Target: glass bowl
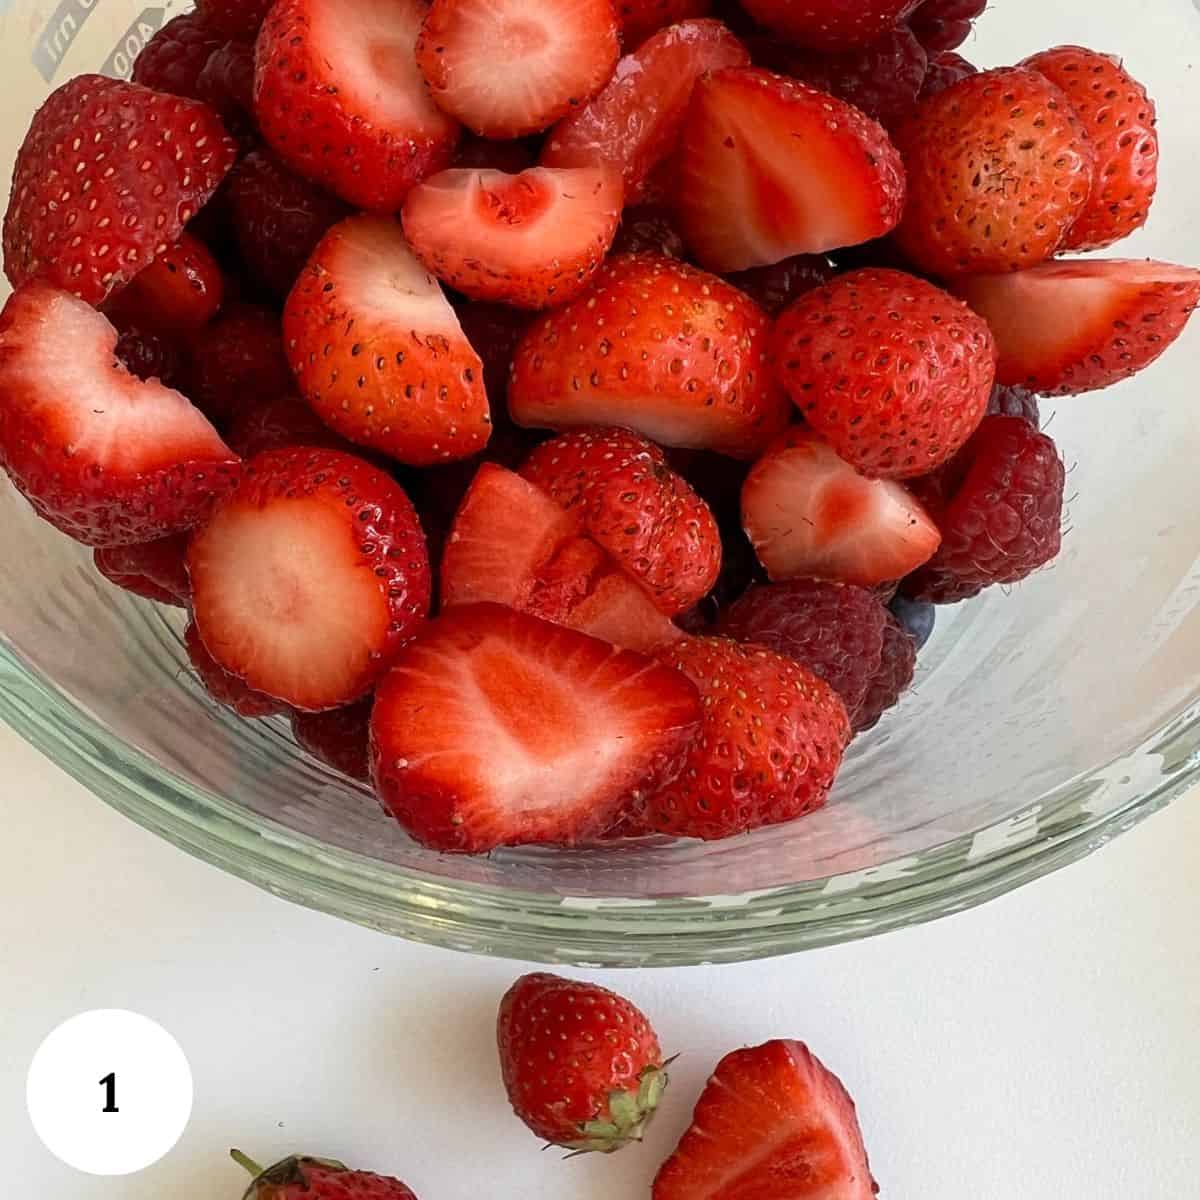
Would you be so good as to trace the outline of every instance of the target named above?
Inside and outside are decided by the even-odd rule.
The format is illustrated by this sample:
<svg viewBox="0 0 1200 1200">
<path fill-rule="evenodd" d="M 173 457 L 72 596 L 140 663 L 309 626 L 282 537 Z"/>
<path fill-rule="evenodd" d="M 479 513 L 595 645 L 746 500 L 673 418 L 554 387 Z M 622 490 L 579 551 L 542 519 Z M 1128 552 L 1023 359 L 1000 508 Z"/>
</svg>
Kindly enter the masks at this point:
<svg viewBox="0 0 1200 1200">
<path fill-rule="evenodd" d="M 39 522 L 6 484 L 0 494 L 0 715 L 103 800 L 187 851 L 291 900 L 400 936 L 469 951 L 584 965 L 661 965 L 751 959 L 860 937 L 964 909 L 1078 859 L 1183 792 L 1200 770 L 1200 427 L 1192 373 L 1200 366 L 1200 321 L 1145 374 L 1108 392 L 1053 402 L 1050 426 L 1069 464 L 1069 530 L 1061 559 L 1018 588 L 941 611 L 911 694 L 877 729 L 856 742 L 828 808 L 800 822 L 717 844 L 655 842 L 589 851 L 513 850 L 475 859 L 440 857 L 409 842 L 369 796 L 299 753 L 282 723 L 242 723 L 210 703 L 184 666 L 180 614 L 138 601 L 98 578 L 84 551 Z M 964 52 L 984 66 L 1013 62 L 1047 45 L 1075 41 L 1122 53 L 1159 102 L 1163 143 L 1161 191 L 1150 225 L 1118 252 L 1198 263 L 1200 244 L 1193 212 L 1200 183 L 1200 126 L 1195 123 L 1193 62 L 1200 61 L 1200 11 L 1184 1 L 1141 8 L 1131 23 L 1126 4 L 1005 0 L 984 17 Z M 51 87 L 82 70 L 122 73 L 165 12 L 125 0 L 70 1 L 58 6 L 14 0 L 0 8 L 1 53 L 12 98 L 0 139 L 0 160 L 10 163 L 31 111 Z"/>
</svg>

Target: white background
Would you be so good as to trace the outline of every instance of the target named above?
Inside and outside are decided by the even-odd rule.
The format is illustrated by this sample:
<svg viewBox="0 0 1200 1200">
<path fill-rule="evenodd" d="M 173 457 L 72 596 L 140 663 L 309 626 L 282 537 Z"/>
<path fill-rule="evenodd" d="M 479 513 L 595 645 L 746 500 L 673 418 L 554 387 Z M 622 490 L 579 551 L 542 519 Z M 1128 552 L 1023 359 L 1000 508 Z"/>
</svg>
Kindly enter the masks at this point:
<svg viewBox="0 0 1200 1200">
<path fill-rule="evenodd" d="M 786 959 L 733 967 L 587 974 L 632 996 L 655 1021 L 665 1046 L 681 1053 L 663 1111 L 644 1147 L 567 1162 L 545 1152 L 507 1111 L 494 1056 L 495 1004 L 521 967 L 402 943 L 286 904 L 188 858 L 110 811 L 7 731 L 0 729 L 0 767 L 7 819 L 0 843 L 0 1149 L 4 1194 L 57 1200 L 238 1200 L 244 1177 L 224 1155 L 232 1144 L 265 1161 L 299 1148 L 403 1177 L 423 1200 L 637 1200 L 683 1128 L 702 1081 L 722 1052 L 774 1036 L 803 1037 L 855 1094 L 884 1200 L 1196 1200 L 1200 1175 L 1200 804 L 1185 799 L 1089 860 L 975 911 L 911 931 Z M 97 1007 L 133 1008 L 162 1023 L 181 1041 L 195 1076 L 192 1124 L 172 1154 L 140 1175 L 111 1180 L 82 1176 L 54 1160 L 36 1139 L 24 1110 L 25 1072 L 42 1037 L 70 1014 Z"/>
</svg>

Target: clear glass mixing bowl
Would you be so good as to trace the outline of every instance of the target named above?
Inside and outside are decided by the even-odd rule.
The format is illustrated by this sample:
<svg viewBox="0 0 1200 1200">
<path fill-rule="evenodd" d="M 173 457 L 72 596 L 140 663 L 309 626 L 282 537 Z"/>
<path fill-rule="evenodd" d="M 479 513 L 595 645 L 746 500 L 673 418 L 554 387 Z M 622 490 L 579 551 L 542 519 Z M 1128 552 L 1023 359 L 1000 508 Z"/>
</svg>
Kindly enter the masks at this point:
<svg viewBox="0 0 1200 1200">
<path fill-rule="evenodd" d="M 37 521 L 6 483 L 0 491 L 0 715 L 106 802 L 192 853 L 282 896 L 397 935 L 476 952 L 581 964 L 650 965 L 750 959 L 864 936 L 965 908 L 1075 860 L 1180 794 L 1200 772 L 1200 420 L 1196 396 L 1200 319 L 1159 365 L 1112 391 L 1056 402 L 1050 427 L 1069 464 L 1069 530 L 1061 560 L 1014 590 L 941 611 L 935 637 L 921 656 L 915 691 L 874 732 L 856 742 L 828 809 L 797 823 L 720 844 L 651 844 L 582 852 L 517 850 L 478 859 L 440 857 L 411 844 L 368 795 L 298 753 L 282 724 L 239 722 L 210 703 L 184 667 L 180 614 L 142 603 L 100 580 L 84 551 Z M 1200 138 L 1192 64 L 1200 60 L 1200 11 L 1186 0 L 1154 0 L 1131 16 L 1124 1 L 997 0 L 964 52 L 985 67 L 1012 62 L 1048 45 L 1074 41 L 1121 53 L 1159 102 L 1163 145 L 1161 191 L 1149 227 L 1119 252 L 1199 263 Z M 9 96 L 0 137 L 0 161 L 10 163 L 34 106 L 70 74 L 97 69 L 122 75 L 146 37 L 187 3 L 144 8 L 130 0 L 0 0 L 0 50 Z"/>
</svg>

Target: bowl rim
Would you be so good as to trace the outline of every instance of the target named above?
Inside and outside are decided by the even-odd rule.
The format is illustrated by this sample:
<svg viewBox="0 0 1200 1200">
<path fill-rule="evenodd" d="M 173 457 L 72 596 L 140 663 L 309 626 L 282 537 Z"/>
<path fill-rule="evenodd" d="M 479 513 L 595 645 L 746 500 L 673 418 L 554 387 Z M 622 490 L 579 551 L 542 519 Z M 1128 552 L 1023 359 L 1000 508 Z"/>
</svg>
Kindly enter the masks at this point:
<svg viewBox="0 0 1200 1200">
<path fill-rule="evenodd" d="M 996 823 L 879 865 L 789 885 L 733 895 L 668 898 L 576 897 L 455 881 L 329 846 L 191 783 L 118 737 L 0 638 L 0 719 L 115 810 L 191 854 L 285 899 L 408 940 L 484 955 L 589 967 L 673 966 L 747 961 L 845 942 L 925 922 L 975 906 L 1078 860 L 1163 807 L 1200 778 L 1200 699 L 1194 701 L 1130 751 L 1064 783 Z"/>
</svg>

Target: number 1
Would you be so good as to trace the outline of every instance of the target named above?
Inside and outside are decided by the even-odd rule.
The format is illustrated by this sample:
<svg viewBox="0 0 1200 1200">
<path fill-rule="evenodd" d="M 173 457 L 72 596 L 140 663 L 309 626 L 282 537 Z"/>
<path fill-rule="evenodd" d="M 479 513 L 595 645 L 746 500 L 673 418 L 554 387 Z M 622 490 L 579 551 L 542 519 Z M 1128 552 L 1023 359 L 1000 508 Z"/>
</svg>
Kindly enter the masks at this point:
<svg viewBox="0 0 1200 1200">
<path fill-rule="evenodd" d="M 98 1083 L 105 1088 L 106 1103 L 102 1113 L 120 1113 L 116 1101 L 116 1076 L 114 1072 L 102 1078 Z"/>
</svg>

